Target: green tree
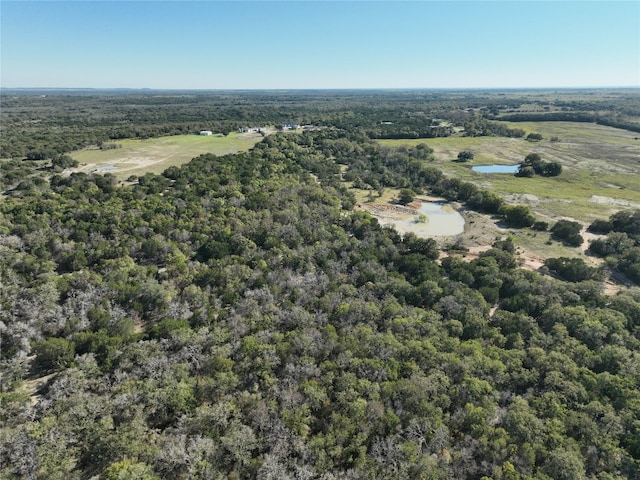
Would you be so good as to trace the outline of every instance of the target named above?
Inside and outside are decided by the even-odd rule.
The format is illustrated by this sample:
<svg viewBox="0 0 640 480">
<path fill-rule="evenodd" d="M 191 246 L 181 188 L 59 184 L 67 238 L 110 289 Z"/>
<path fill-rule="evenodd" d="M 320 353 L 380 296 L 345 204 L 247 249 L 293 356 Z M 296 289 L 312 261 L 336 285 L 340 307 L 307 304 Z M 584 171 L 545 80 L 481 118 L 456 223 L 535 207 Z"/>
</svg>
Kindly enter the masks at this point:
<svg viewBox="0 0 640 480">
<path fill-rule="evenodd" d="M 406 188 L 402 188 L 399 193 L 398 202 L 403 205 L 406 205 L 410 203 L 414 200 L 415 193 L 413 190 Z"/>
<path fill-rule="evenodd" d="M 535 175 L 535 171 L 532 166 L 528 165 L 520 165 L 515 175 L 518 177 L 529 178 L 533 177 Z"/>
<path fill-rule="evenodd" d="M 159 476 L 155 475 L 151 467 L 145 463 L 141 462 L 134 462 L 128 459 L 126 459 L 119 462 L 114 463 L 108 467 L 100 477 L 100 480 L 160 480 Z"/>
<path fill-rule="evenodd" d="M 532 229 L 538 231 L 547 231 L 547 230 L 549 226 L 547 222 L 543 221 L 537 221 L 532 225 Z"/>
<path fill-rule="evenodd" d="M 558 162 L 549 162 L 544 164 L 542 175 L 547 177 L 551 177 L 560 175 L 562 172 L 562 165 Z"/>
<path fill-rule="evenodd" d="M 504 218 L 507 226 L 519 228 L 532 226 L 536 220 L 529 207 L 520 205 L 512 206 L 505 205 L 500 208 L 500 213 Z"/>
<path fill-rule="evenodd" d="M 602 270 L 596 267 L 590 267 L 580 258 L 566 258 L 550 258 L 545 260 L 544 263 L 549 269 L 565 280 L 573 282 L 579 282 L 587 280 L 601 280 L 604 278 L 604 274 Z"/>
<path fill-rule="evenodd" d="M 36 355 L 35 365 L 38 370 L 48 372 L 66 368 L 72 364 L 75 354 L 75 347 L 74 343 L 64 338 L 55 337 L 51 337 L 34 344 L 34 351 Z"/>
<path fill-rule="evenodd" d="M 64 169 L 77 167 L 79 164 L 79 162 L 68 155 L 56 155 L 52 160 L 52 166 L 55 168 Z"/>
<path fill-rule="evenodd" d="M 458 153 L 456 161 L 459 162 L 466 162 L 474 159 L 474 153 L 470 151 L 466 150 L 465 150 Z"/>
<path fill-rule="evenodd" d="M 542 470 L 545 473 L 556 480 L 586 480 L 587 476 L 585 470 L 584 463 L 578 452 L 569 451 L 562 448 L 551 450 L 546 457 Z"/>
<path fill-rule="evenodd" d="M 575 247 L 580 246 L 584 241 L 583 237 L 580 234 L 582 226 L 577 222 L 566 220 L 559 220 L 550 230 L 553 238 Z"/>
</svg>

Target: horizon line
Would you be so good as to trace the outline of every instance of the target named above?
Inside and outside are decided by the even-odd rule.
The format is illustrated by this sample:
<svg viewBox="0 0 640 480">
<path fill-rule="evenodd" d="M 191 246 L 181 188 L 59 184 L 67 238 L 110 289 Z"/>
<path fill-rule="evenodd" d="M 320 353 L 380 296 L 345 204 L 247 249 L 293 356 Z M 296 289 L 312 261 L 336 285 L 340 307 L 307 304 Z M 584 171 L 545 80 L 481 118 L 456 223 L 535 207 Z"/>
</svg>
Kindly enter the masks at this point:
<svg viewBox="0 0 640 480">
<path fill-rule="evenodd" d="M 383 90 L 387 91 L 430 90 L 450 91 L 471 90 L 550 90 L 591 89 L 595 90 L 602 89 L 640 89 L 640 85 L 613 85 L 599 86 L 577 85 L 575 86 L 504 86 L 500 87 L 494 86 L 464 87 L 298 87 L 234 88 L 176 87 L 17 87 L 13 86 L 9 87 L 0 86 L 0 90 L 36 90 L 59 91 L 106 91 L 122 90 L 137 91 L 236 91 L 240 92 L 245 91 L 378 91 Z"/>
</svg>

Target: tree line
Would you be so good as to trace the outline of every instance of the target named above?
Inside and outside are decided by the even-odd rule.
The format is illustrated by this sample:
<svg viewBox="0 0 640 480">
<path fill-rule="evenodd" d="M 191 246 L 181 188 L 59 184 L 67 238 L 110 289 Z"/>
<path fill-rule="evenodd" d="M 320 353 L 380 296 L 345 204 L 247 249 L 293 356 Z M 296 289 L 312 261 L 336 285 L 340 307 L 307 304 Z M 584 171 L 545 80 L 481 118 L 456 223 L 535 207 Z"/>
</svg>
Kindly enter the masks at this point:
<svg viewBox="0 0 640 480">
<path fill-rule="evenodd" d="M 195 91 L 105 92 L 38 92 L 19 92 L 4 89 L 0 97 L 0 159 L 49 158 L 92 145 L 99 145 L 123 138 L 147 138 L 169 135 L 195 134 L 201 130 L 210 130 L 224 135 L 250 125 L 312 124 L 342 129 L 350 132 L 361 131 L 371 138 L 429 138 L 447 136 L 462 130 L 464 135 L 522 137 L 526 133 L 521 129 L 508 127 L 496 120 L 541 120 L 594 121 L 635 131 L 639 128 L 632 118 L 640 113 L 640 107 L 632 94 L 620 93 L 590 97 L 587 102 L 581 92 L 563 92 L 561 100 L 552 101 L 554 108 L 561 105 L 571 111 L 558 113 L 552 112 L 539 116 L 506 115 L 502 113 L 528 103 L 541 103 L 540 98 L 530 98 L 528 92 L 504 94 L 499 92 L 414 91 L 373 91 L 210 92 Z"/>
</svg>

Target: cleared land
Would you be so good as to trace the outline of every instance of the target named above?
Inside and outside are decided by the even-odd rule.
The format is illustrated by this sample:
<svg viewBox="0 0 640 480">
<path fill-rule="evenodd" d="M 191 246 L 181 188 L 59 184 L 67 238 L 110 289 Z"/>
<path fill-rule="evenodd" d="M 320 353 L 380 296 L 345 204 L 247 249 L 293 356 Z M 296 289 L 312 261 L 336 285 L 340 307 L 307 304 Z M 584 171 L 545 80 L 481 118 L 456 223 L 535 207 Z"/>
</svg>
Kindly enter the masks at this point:
<svg viewBox="0 0 640 480">
<path fill-rule="evenodd" d="M 571 218 L 584 222 L 590 222 L 597 218 L 607 218 L 610 214 L 623 208 L 640 208 L 640 141 L 638 133 L 589 123 L 561 122 L 537 122 L 517 123 L 503 122 L 512 128 L 522 128 L 528 133 L 540 133 L 544 137 L 542 141 L 532 142 L 522 139 L 495 137 L 454 137 L 412 140 L 380 140 L 381 145 L 396 146 L 424 143 L 434 149 L 436 158 L 433 164 L 449 175 L 457 177 L 498 193 L 512 203 L 527 204 L 541 217 L 550 219 Z M 509 174 L 484 174 L 471 171 L 473 165 L 501 164 L 510 165 L 520 163 L 528 153 L 537 153 L 546 161 L 557 161 L 564 167 L 560 177 L 547 178 L 539 176 L 532 178 L 519 178 Z M 476 156 L 472 161 L 462 164 L 453 161 L 461 150 L 472 150 Z"/>
<path fill-rule="evenodd" d="M 231 133 L 226 136 L 211 136 L 189 135 L 169 136 L 140 140 L 127 139 L 113 142 L 121 146 L 120 148 L 105 150 L 94 148 L 71 152 L 70 156 L 79 162 L 80 166 L 72 171 L 95 172 L 110 172 L 123 181 L 131 175 L 142 175 L 148 172 L 158 174 L 171 166 L 178 166 L 186 163 L 200 154 L 211 153 L 218 155 L 223 155 L 248 150 L 263 138 L 258 134 L 249 134 Z"/>
<path fill-rule="evenodd" d="M 509 203 L 529 205 L 538 217 L 551 225 L 561 218 L 575 220 L 587 225 L 597 218 L 606 219 L 617 210 L 640 207 L 640 140 L 637 133 L 594 124 L 567 122 L 541 122 L 513 123 L 505 122 L 510 128 L 522 128 L 528 133 L 540 133 L 545 138 L 537 142 L 501 137 L 454 137 L 413 140 L 380 140 L 381 145 L 394 146 L 424 143 L 434 150 L 435 158 L 432 164 L 446 173 L 474 183 L 499 194 Z M 569 247 L 550 239 L 549 232 L 537 232 L 526 229 L 516 230 L 502 228 L 495 218 L 469 211 L 462 211 L 466 221 L 465 232 L 457 240 L 472 251 L 484 248 L 495 239 L 507 234 L 511 235 L 527 268 L 538 268 L 545 257 L 581 257 L 590 263 L 597 264 L 602 262 L 594 257 L 585 257 L 585 252 L 592 235 L 582 233 L 586 243 L 580 248 Z M 471 171 L 473 165 L 501 164 L 510 165 L 520 163 L 528 153 L 537 153 L 546 161 L 556 161 L 562 163 L 563 171 L 559 177 L 518 178 L 510 174 L 484 174 Z M 461 150 L 472 150 L 475 155 L 474 160 L 463 164 L 453 161 Z M 383 197 L 375 201 L 386 202 L 397 192 L 388 190 Z"/>
</svg>

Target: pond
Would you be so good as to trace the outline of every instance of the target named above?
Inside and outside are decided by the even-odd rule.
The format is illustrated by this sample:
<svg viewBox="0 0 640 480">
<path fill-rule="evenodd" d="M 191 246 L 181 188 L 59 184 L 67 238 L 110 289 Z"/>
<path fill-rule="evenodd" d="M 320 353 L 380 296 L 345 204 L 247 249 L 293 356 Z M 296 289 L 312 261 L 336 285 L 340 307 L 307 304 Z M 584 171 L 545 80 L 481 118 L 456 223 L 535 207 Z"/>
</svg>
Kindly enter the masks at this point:
<svg viewBox="0 0 640 480">
<path fill-rule="evenodd" d="M 520 166 L 519 164 L 515 165 L 495 165 L 473 166 L 471 169 L 472 171 L 480 173 L 508 173 L 515 174 L 518 170 Z"/>
<path fill-rule="evenodd" d="M 449 203 L 443 202 L 422 202 L 420 208 L 416 211 L 415 215 L 403 215 L 398 218 L 378 218 L 381 224 L 393 225 L 399 233 L 404 233 L 411 232 L 420 237 L 455 236 L 464 232 L 464 218 Z"/>
<path fill-rule="evenodd" d="M 93 170 L 97 172 L 100 171 L 105 171 L 114 170 L 118 168 L 114 165 L 105 165 L 103 166 L 98 167 Z"/>
</svg>

